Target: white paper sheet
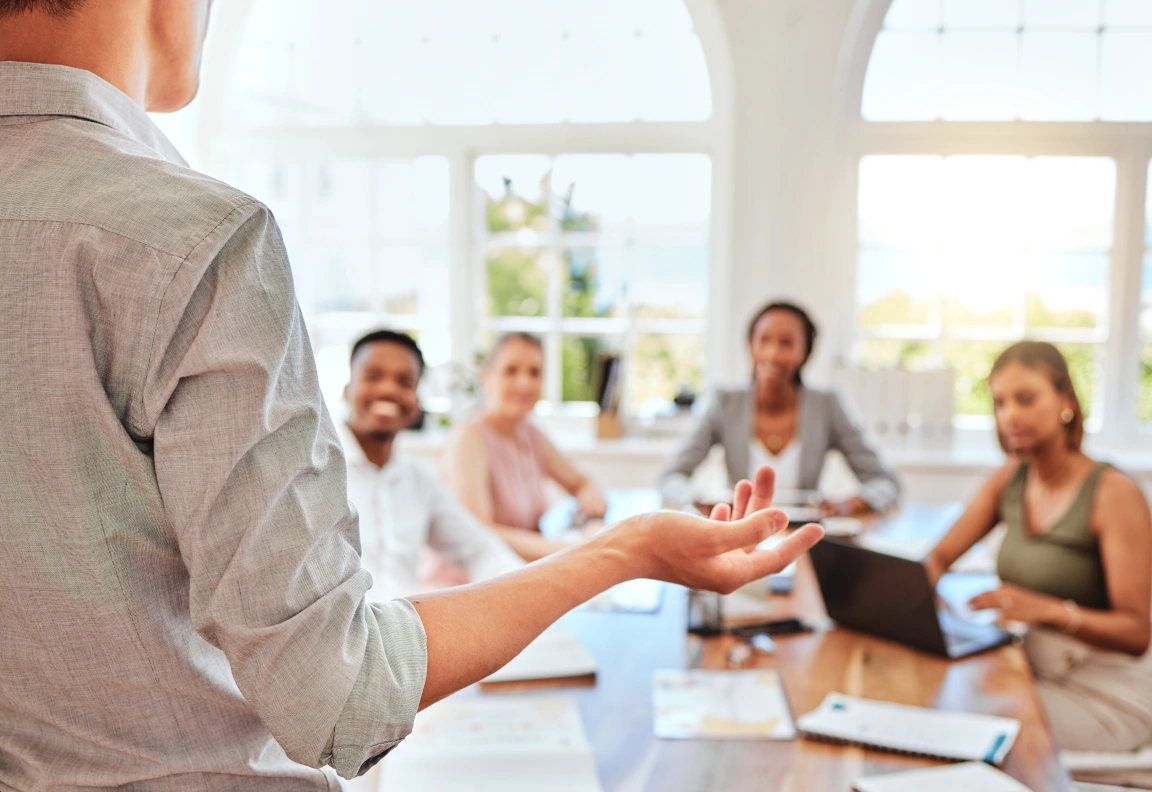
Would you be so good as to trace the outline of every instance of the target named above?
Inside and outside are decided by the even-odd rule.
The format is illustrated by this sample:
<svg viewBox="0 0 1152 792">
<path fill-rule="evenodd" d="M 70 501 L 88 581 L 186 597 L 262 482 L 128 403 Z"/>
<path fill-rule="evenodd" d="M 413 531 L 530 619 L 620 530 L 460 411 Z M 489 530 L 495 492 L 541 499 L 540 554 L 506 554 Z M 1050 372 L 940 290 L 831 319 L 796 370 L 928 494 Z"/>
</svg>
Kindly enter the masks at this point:
<svg viewBox="0 0 1152 792">
<path fill-rule="evenodd" d="M 955 765 L 906 771 L 860 779 L 853 784 L 856 792 L 923 792 L 928 789 L 934 792 L 1031 792 L 1027 787 L 1009 776 L 982 762 L 969 762 Z"/>
<path fill-rule="evenodd" d="M 483 682 L 504 682 L 566 678 L 594 674 L 597 670 L 597 662 L 575 635 L 567 630 L 554 627 L 545 631 L 509 663 L 487 678 Z"/>
<path fill-rule="evenodd" d="M 744 671 L 657 671 L 653 676 L 654 732 L 656 737 L 667 739 L 792 739 L 797 734 L 778 673 L 770 669 Z"/>
<path fill-rule="evenodd" d="M 537 792 L 542 789 L 558 792 L 602 792 L 591 749 L 585 736 L 579 711 L 572 697 L 521 698 L 483 697 L 463 699 L 452 698 L 439 702 L 418 715 L 412 735 L 383 760 L 383 792 Z"/>
</svg>

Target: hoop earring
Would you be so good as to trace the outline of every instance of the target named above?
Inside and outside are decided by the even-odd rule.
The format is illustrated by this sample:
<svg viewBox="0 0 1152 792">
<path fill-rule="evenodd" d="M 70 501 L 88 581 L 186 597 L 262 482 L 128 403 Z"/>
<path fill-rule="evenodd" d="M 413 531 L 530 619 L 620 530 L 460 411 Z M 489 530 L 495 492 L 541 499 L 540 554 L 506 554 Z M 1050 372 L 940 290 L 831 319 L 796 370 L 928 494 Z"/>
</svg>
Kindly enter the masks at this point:
<svg viewBox="0 0 1152 792">
<path fill-rule="evenodd" d="M 1060 418 L 1063 424 L 1067 425 L 1071 423 L 1074 419 L 1075 415 L 1074 411 L 1070 408 L 1065 408 L 1060 414 Z"/>
</svg>

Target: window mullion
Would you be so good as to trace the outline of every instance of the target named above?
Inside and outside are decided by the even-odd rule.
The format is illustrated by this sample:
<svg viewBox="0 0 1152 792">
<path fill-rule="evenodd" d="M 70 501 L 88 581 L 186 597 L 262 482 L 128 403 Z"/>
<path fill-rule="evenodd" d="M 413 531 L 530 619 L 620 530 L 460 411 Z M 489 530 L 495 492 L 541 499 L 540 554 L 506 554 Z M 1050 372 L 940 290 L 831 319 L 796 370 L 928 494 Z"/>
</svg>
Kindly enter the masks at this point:
<svg viewBox="0 0 1152 792">
<path fill-rule="evenodd" d="M 1122 445 L 1133 436 L 1136 407 L 1136 391 L 1139 374 L 1139 350 L 1138 325 L 1145 230 L 1145 209 L 1148 161 L 1146 153 L 1132 152 L 1118 158 L 1117 188 L 1113 251 L 1109 276 L 1109 335 L 1104 350 L 1104 392 L 1101 439 L 1112 446 Z"/>
<path fill-rule="evenodd" d="M 546 316 L 549 320 L 549 330 L 545 339 L 546 388 L 545 396 L 550 401 L 558 405 L 563 400 L 563 345 L 561 331 L 566 273 L 563 266 L 563 251 L 562 228 L 554 210 L 552 193 L 550 184 L 544 198 L 548 219 Z"/>
</svg>

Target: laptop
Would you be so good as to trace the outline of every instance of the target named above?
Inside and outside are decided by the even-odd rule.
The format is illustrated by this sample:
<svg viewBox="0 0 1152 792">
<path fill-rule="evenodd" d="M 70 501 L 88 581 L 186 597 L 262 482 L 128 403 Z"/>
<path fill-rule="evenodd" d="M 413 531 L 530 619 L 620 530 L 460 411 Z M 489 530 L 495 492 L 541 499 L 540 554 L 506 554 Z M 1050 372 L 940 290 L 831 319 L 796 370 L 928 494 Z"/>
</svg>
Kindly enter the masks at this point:
<svg viewBox="0 0 1152 792">
<path fill-rule="evenodd" d="M 993 624 L 976 623 L 937 608 L 935 593 L 930 585 L 926 571 L 920 562 L 869 550 L 851 542 L 825 538 L 809 551 L 828 615 L 842 625 L 904 644 L 935 655 L 957 659 L 1011 642 L 1011 635 Z"/>
</svg>

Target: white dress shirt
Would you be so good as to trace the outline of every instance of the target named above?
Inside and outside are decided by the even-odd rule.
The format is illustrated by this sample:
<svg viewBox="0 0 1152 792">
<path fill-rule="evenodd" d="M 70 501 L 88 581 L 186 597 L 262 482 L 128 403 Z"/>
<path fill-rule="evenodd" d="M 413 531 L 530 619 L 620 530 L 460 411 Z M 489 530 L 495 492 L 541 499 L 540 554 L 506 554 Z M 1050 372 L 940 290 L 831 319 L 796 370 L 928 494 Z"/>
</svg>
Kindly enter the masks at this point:
<svg viewBox="0 0 1152 792">
<path fill-rule="evenodd" d="M 505 543 L 458 503 L 430 465 L 394 450 L 388 461 L 381 469 L 367 459 L 355 437 L 345 424 L 339 423 L 338 428 L 348 465 L 348 495 L 360 518 L 362 565 L 373 575 L 374 585 L 366 597 L 371 601 L 383 601 L 419 592 L 429 587 L 420 580 L 419 567 L 423 548 L 430 547 L 445 559 L 463 567 L 471 581 L 487 579 L 521 567 L 524 563 Z"/>
</svg>

